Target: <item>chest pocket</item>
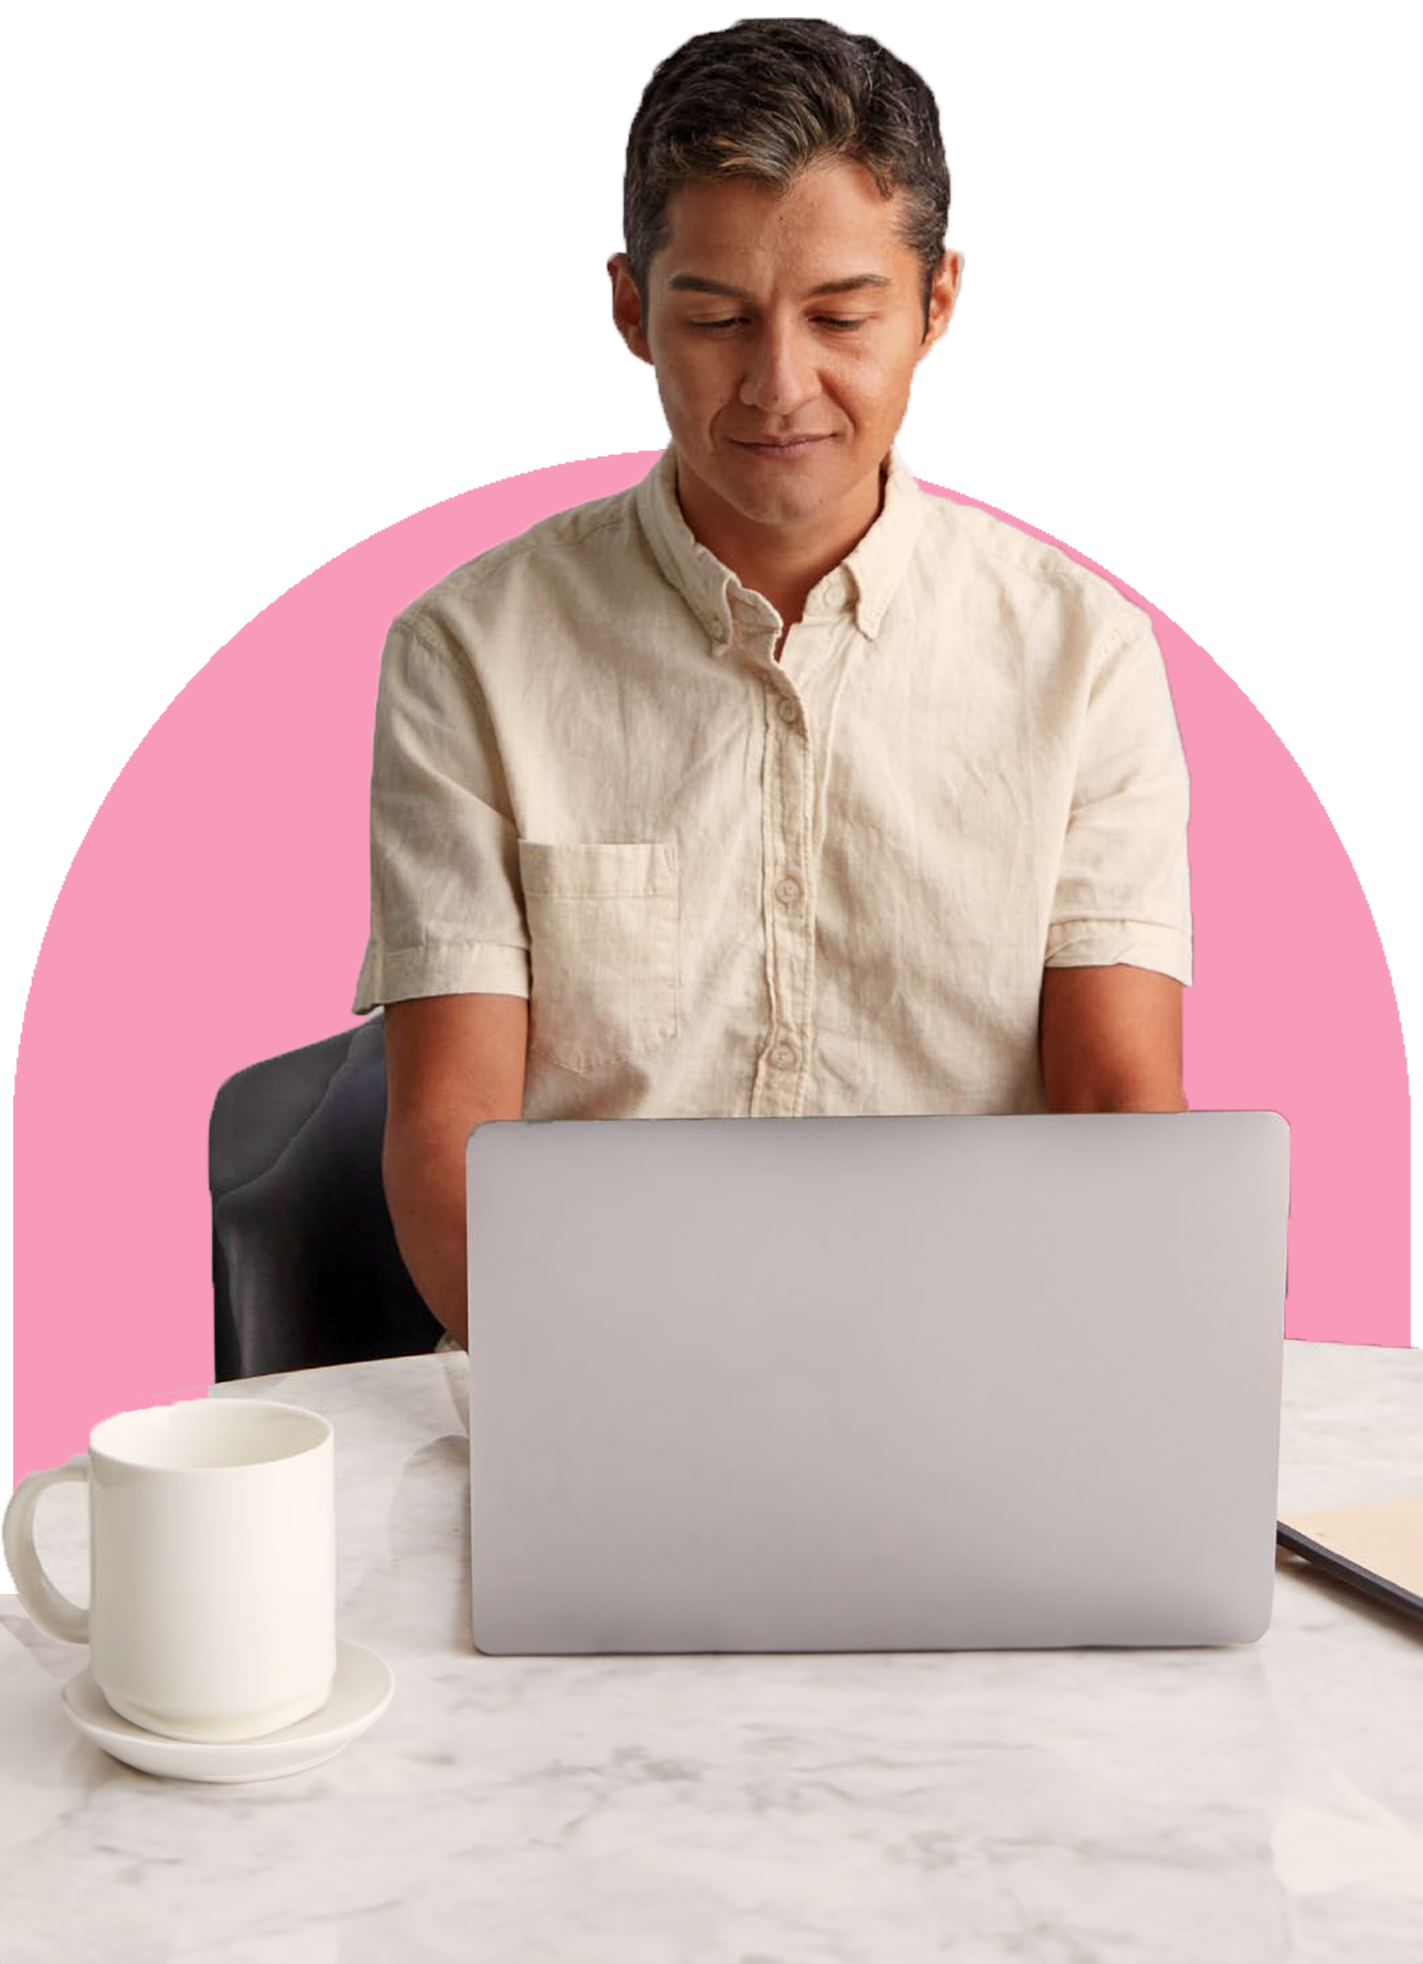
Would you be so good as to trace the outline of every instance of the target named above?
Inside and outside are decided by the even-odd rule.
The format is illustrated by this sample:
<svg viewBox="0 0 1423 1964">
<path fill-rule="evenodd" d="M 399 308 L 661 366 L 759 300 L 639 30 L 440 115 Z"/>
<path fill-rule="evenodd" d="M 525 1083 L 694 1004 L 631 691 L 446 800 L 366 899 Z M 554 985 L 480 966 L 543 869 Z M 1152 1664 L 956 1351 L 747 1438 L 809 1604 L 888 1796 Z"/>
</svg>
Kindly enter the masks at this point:
<svg viewBox="0 0 1423 1964">
<path fill-rule="evenodd" d="M 679 873 L 676 840 L 628 843 L 545 843 L 520 839 L 518 853 L 531 952 L 530 1049 L 575 1071 L 592 1071 L 652 1055 L 678 1033 Z"/>
</svg>

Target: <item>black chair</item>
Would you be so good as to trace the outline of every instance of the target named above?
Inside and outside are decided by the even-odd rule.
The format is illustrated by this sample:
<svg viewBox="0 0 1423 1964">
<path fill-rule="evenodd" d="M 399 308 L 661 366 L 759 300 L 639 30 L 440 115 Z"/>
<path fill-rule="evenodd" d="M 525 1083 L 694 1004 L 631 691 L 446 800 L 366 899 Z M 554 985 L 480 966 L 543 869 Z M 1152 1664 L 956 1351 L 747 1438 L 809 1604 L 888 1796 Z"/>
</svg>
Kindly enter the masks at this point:
<svg viewBox="0 0 1423 1964">
<path fill-rule="evenodd" d="M 214 1103 L 209 1132 L 209 1168 L 212 1202 L 216 1377 L 218 1381 L 368 1359 L 431 1352 L 444 1332 L 409 1279 L 387 1211 L 380 1166 L 386 1099 L 383 1021 L 379 1012 L 362 1025 L 246 1068 L 222 1084 Z"/>
</svg>

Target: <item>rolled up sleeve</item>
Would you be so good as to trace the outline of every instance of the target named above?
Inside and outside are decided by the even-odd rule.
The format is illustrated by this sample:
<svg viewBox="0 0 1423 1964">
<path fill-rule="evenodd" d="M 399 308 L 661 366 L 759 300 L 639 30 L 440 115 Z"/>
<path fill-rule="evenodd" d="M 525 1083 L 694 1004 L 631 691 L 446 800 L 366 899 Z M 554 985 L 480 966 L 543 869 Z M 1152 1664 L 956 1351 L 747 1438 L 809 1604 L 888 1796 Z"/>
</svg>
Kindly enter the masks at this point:
<svg viewBox="0 0 1423 1964">
<path fill-rule="evenodd" d="M 1189 986 L 1193 975 L 1193 942 L 1187 845 L 1190 791 L 1186 764 L 1163 661 L 1148 616 L 1134 608 L 1135 620 L 1112 641 L 1090 684 L 1077 772 L 1043 960 L 1046 967 L 1127 964 L 1164 973 Z"/>
<path fill-rule="evenodd" d="M 370 818 L 371 925 L 352 1010 L 359 1015 L 395 1000 L 451 993 L 530 994 L 529 942 L 518 872 L 517 837 L 494 729 L 469 659 L 440 643 L 410 615 L 401 615 L 388 632 L 382 658 L 373 749 Z"/>
</svg>

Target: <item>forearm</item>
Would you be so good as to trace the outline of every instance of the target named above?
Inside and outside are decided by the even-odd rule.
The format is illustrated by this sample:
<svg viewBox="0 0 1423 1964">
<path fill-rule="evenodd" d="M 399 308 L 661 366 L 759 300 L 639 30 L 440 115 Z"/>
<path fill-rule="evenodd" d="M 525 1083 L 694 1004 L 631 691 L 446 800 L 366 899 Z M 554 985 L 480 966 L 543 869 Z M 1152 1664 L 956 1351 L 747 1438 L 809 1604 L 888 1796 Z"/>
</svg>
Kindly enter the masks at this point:
<svg viewBox="0 0 1423 1964">
<path fill-rule="evenodd" d="M 382 1165 L 387 1203 L 400 1252 L 416 1288 L 434 1316 L 459 1343 L 467 1346 L 468 1324 L 465 1148 L 470 1125 L 430 1124 L 420 1128 L 386 1126 Z"/>
<path fill-rule="evenodd" d="M 1046 1110 L 1056 1112 L 1182 1112 L 1190 1108 L 1178 1087 L 1169 1084 L 1136 1086 L 1103 1084 L 1099 1087 L 1078 1083 L 1047 1098 Z"/>
</svg>

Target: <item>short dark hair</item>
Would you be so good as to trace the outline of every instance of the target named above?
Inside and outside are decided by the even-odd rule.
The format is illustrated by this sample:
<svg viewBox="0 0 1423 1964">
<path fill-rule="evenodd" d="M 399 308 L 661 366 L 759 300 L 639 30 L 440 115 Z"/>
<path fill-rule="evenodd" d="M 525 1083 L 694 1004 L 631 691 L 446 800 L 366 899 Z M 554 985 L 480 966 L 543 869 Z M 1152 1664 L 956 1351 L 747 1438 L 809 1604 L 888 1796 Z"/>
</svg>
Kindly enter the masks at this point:
<svg viewBox="0 0 1423 1964">
<path fill-rule="evenodd" d="M 852 35 L 824 19 L 741 19 L 728 28 L 694 36 L 656 66 L 629 130 L 624 185 L 625 250 L 646 313 L 649 264 L 670 238 L 667 203 L 676 186 L 697 179 L 744 176 L 784 190 L 810 166 L 832 158 L 858 162 L 871 173 L 881 193 L 904 192 L 900 238 L 920 258 L 926 331 L 933 280 L 941 263 L 949 213 L 950 183 L 934 96 L 917 72 L 868 35 Z"/>
</svg>

